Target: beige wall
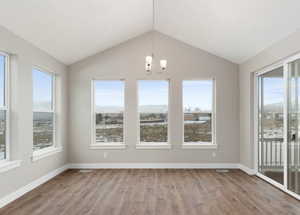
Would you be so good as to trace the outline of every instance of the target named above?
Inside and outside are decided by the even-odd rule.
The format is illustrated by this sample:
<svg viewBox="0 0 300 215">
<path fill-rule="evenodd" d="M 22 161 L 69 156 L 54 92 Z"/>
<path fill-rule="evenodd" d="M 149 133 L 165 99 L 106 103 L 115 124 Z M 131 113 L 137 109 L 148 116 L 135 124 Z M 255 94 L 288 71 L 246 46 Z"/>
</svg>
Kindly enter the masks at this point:
<svg viewBox="0 0 300 215">
<path fill-rule="evenodd" d="M 300 31 L 298 31 L 281 41 L 275 44 L 249 60 L 239 66 L 240 103 L 240 157 L 241 163 L 251 168 L 254 168 L 254 125 L 253 121 L 254 117 L 254 86 L 253 88 L 254 77 L 253 72 L 254 72 L 279 61 L 292 55 L 300 51 Z"/>
<path fill-rule="evenodd" d="M 22 160 L 21 166 L 15 169 L 0 174 L 0 198 L 15 191 L 21 187 L 69 162 L 76 163 L 121 162 L 183 162 L 206 163 L 239 163 L 239 109 L 238 66 L 228 61 L 182 43 L 158 33 L 146 34 L 70 66 L 68 74 L 64 65 L 30 44 L 12 34 L 4 28 L 0 28 L 0 50 L 12 54 L 12 60 L 11 96 L 12 122 L 11 128 L 12 134 L 12 158 L 16 160 Z M 91 100 L 90 81 L 97 78 L 126 78 L 127 107 L 126 142 L 129 146 L 124 150 L 89 150 L 91 133 L 90 128 L 90 108 Z M 218 149 L 181 149 L 182 138 L 181 81 L 185 79 L 206 79 L 209 78 L 216 78 L 216 99 L 217 105 L 216 112 L 217 122 L 216 129 L 217 133 L 216 140 Z M 58 73 L 58 113 L 59 117 L 58 126 L 58 138 L 65 151 L 34 162 L 31 161 L 32 151 L 32 87 L 31 70 L 34 65 L 42 66 Z M 171 130 L 170 141 L 173 147 L 171 150 L 135 150 L 137 135 L 136 131 L 137 117 L 136 79 L 170 79 L 170 122 Z M 155 47 L 156 59 L 167 58 L 169 65 L 167 74 L 154 74 L 150 76 L 145 75 L 144 68 L 144 59 L 151 49 L 151 36 L 155 37 Z M 108 152 L 108 156 L 104 160 L 103 152 Z"/>
<path fill-rule="evenodd" d="M 21 166 L 0 174 L 0 198 L 15 191 L 19 188 L 28 184 L 34 180 L 66 164 L 67 160 L 66 148 L 67 138 L 67 118 L 66 111 L 67 105 L 66 101 L 67 97 L 67 74 L 65 66 L 40 50 L 32 46 L 32 45 L 17 37 L 5 29 L 0 26 L 0 50 L 7 53 L 12 54 L 11 77 L 11 108 L 12 112 L 11 131 L 11 138 L 12 158 L 16 160 L 22 160 Z M 32 83 L 31 75 L 33 65 L 42 66 L 58 73 L 58 111 L 59 118 L 58 125 L 58 141 L 63 145 L 64 151 L 62 152 L 34 162 L 31 161 L 32 151 Z"/>
<path fill-rule="evenodd" d="M 184 162 L 207 163 L 239 163 L 239 107 L 238 66 L 230 62 L 201 50 L 197 49 L 156 32 L 146 34 L 74 64 L 70 66 L 69 88 L 70 94 L 69 100 L 70 138 L 69 158 L 71 163 L 125 162 Z M 91 119 L 90 115 L 91 105 L 91 88 L 90 84 L 92 79 L 101 79 L 105 78 L 126 78 L 126 93 L 127 99 L 126 108 L 126 142 L 129 146 L 124 150 L 88 150 L 91 139 Z M 216 78 L 216 100 L 217 104 L 216 113 L 217 121 L 216 125 L 218 149 L 195 149 L 191 150 L 181 149 L 182 139 L 181 88 L 181 79 L 206 79 L 209 78 Z M 137 107 L 136 80 L 141 79 L 170 79 L 170 124 L 171 128 L 170 141 L 173 147 L 171 150 L 136 150 L 135 146 L 137 138 Z M 164 58 L 168 60 L 168 72 L 164 74 L 154 74 L 150 76 L 146 75 L 144 69 L 144 58 L 151 53 L 151 36 L 155 37 L 155 60 Z M 108 157 L 104 159 L 104 152 L 108 152 Z M 216 156 L 211 155 L 215 152 Z"/>
</svg>

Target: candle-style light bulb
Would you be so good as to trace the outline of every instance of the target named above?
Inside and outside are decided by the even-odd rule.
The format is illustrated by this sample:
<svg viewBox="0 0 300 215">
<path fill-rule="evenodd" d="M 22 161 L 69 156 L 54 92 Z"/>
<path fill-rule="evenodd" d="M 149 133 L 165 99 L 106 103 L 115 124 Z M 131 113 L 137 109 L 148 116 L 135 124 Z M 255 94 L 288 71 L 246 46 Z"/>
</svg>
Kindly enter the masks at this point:
<svg viewBox="0 0 300 215">
<path fill-rule="evenodd" d="M 166 71 L 167 65 L 167 60 L 160 60 L 160 66 L 162 70 L 162 71 Z"/>
</svg>

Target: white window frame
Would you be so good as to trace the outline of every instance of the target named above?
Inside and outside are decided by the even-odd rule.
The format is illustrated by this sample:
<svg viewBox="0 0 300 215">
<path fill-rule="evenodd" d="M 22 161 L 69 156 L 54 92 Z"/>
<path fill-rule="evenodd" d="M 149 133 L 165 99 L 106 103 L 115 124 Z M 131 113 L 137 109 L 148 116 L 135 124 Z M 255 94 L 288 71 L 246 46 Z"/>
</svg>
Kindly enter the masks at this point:
<svg viewBox="0 0 300 215">
<path fill-rule="evenodd" d="M 92 79 L 91 82 L 91 136 L 90 134 L 91 138 L 89 149 L 94 150 L 116 149 L 125 149 L 127 145 L 126 146 L 125 140 L 126 142 L 126 127 L 125 129 L 126 123 L 126 84 L 127 84 L 125 79 L 115 78 L 109 78 L 105 79 L 101 78 L 99 79 Z M 123 142 L 112 142 L 100 143 L 96 143 L 96 122 L 95 101 L 95 82 L 97 82 L 98 81 L 122 81 L 124 84 L 124 101 L 123 122 Z"/>
<path fill-rule="evenodd" d="M 5 58 L 5 66 L 4 77 L 5 75 L 4 82 L 4 106 L 0 107 L 0 110 L 5 110 L 6 112 L 6 130 L 5 145 L 6 152 L 5 156 L 6 156 L 4 160 L 0 160 L 0 173 L 5 172 L 12 169 L 20 166 L 21 164 L 21 160 L 12 160 L 11 152 L 10 147 L 11 149 L 11 143 L 10 138 L 11 134 L 10 125 L 11 118 L 10 117 L 10 55 L 4 52 L 0 51 L 0 55 L 4 56 Z"/>
<path fill-rule="evenodd" d="M 62 146 L 59 144 L 57 142 L 56 130 L 57 126 L 57 121 L 56 116 L 57 118 L 56 109 L 56 83 L 57 77 L 56 73 L 55 73 L 50 70 L 40 66 L 35 66 L 32 68 L 32 72 L 35 69 L 39 71 L 47 74 L 51 76 L 52 78 L 52 86 L 51 84 L 52 90 L 52 99 L 51 110 L 48 110 L 32 109 L 32 113 L 36 112 L 47 113 L 53 113 L 53 142 L 52 146 L 37 150 L 34 151 L 32 146 L 33 155 L 32 156 L 32 161 L 36 161 L 54 154 L 58 153 L 62 151 Z M 33 94 L 33 86 L 32 88 L 32 96 Z M 33 136 L 33 131 L 32 134 Z"/>
<path fill-rule="evenodd" d="M 182 104 L 181 103 L 182 112 L 182 148 L 185 149 L 217 149 L 218 146 L 216 142 L 216 79 L 214 78 L 208 78 L 204 79 L 185 79 L 181 81 L 181 88 L 182 100 L 181 98 Z M 183 91 L 183 82 L 185 81 L 212 81 L 213 86 L 212 87 L 212 113 L 212 132 L 211 130 L 212 136 L 212 141 L 211 143 L 203 142 L 185 142 L 184 139 L 184 116 Z"/>
<path fill-rule="evenodd" d="M 8 93 L 9 87 L 9 56 L 7 53 L 1 52 L 0 51 L 0 55 L 4 56 L 5 57 L 5 61 L 4 82 L 4 101 L 3 99 L 4 104 L 0 109 L 2 111 L 6 111 L 6 128 L 5 126 L 6 131 L 6 135 L 5 139 L 6 149 L 5 154 L 6 158 L 4 160 L 0 160 L 0 164 L 6 162 L 10 161 L 10 119 L 9 97 L 9 91 Z"/>
<path fill-rule="evenodd" d="M 170 134 L 171 129 L 170 128 L 170 97 L 171 83 L 170 79 L 140 79 L 136 81 L 137 106 L 137 140 L 136 149 L 171 149 L 170 138 L 171 135 Z M 139 103 L 139 85 L 140 81 L 166 81 L 168 84 L 168 129 L 167 142 L 141 142 L 140 139 L 140 122 Z"/>
</svg>

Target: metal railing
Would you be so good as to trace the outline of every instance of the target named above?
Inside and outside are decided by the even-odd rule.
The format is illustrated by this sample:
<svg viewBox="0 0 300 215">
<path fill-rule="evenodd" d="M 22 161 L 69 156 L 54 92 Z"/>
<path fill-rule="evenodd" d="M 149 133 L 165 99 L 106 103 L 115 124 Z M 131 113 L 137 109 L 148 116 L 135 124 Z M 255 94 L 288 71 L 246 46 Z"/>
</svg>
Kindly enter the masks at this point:
<svg viewBox="0 0 300 215">
<path fill-rule="evenodd" d="M 283 144 L 284 142 L 283 138 L 264 138 L 259 141 L 259 146 L 260 168 L 265 169 L 279 169 L 283 168 L 284 164 Z"/>
<path fill-rule="evenodd" d="M 274 170 L 279 169 L 283 169 L 284 165 L 284 139 L 282 138 L 264 138 L 259 141 L 259 156 L 260 160 L 259 165 L 261 169 L 272 169 Z M 288 144 L 288 158 L 289 168 L 292 168 L 296 166 L 298 168 L 300 156 L 300 144 L 297 142 L 292 142 Z"/>
</svg>

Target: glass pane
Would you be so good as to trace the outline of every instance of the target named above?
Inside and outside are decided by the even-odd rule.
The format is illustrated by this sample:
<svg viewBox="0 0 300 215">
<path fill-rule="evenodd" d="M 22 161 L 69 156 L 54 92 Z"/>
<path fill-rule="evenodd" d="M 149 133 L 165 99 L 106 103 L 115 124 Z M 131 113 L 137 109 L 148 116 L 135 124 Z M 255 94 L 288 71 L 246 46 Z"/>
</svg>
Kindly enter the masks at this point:
<svg viewBox="0 0 300 215">
<path fill-rule="evenodd" d="M 183 99 L 184 121 L 184 142 L 189 143 L 212 143 L 212 122 L 213 100 L 213 80 L 208 80 L 206 81 L 183 81 Z"/>
<path fill-rule="evenodd" d="M 271 71 L 260 76 L 258 80 L 259 84 L 259 117 L 258 115 L 259 127 L 258 137 L 259 143 L 259 162 L 258 166 L 259 168 L 259 172 L 272 179 L 279 183 L 283 184 L 284 172 L 284 144 L 284 116 L 283 112 L 284 96 L 284 88 L 283 67 L 279 68 Z"/>
<path fill-rule="evenodd" d="M 124 112 L 124 81 L 95 81 L 94 85 L 95 87 L 95 100 L 96 122 L 96 143 L 117 142 L 123 142 Z"/>
<path fill-rule="evenodd" d="M 42 112 L 33 112 L 33 151 L 37 150 L 52 146 L 53 146 L 54 126 L 53 128 L 54 118 L 54 113 Z"/>
<path fill-rule="evenodd" d="M 36 69 L 33 69 L 32 76 L 33 74 L 33 110 L 37 110 L 48 111 L 52 110 L 52 87 L 53 75 L 50 74 L 45 72 L 40 71 Z"/>
<path fill-rule="evenodd" d="M 0 160 L 5 160 L 7 156 L 6 155 L 6 112 L 5 110 L 1 110 L 0 113 Z"/>
<path fill-rule="evenodd" d="M 300 96 L 299 98 L 300 93 L 299 89 L 300 83 L 299 79 L 300 69 L 300 60 L 297 60 L 290 64 L 289 63 L 288 86 L 289 99 L 288 102 L 288 160 L 288 189 L 296 193 L 300 194 L 300 141 L 299 137 L 300 133 L 300 125 L 299 127 L 300 119 L 299 109 Z"/>
<path fill-rule="evenodd" d="M 2 55 L 0 55 L 0 107 L 3 107 L 5 104 L 5 63 L 6 57 Z"/>
<path fill-rule="evenodd" d="M 138 82 L 139 90 L 139 106 L 140 132 L 140 142 L 168 142 L 168 91 L 169 85 L 168 81 L 162 81 L 144 80 Z"/>
</svg>

